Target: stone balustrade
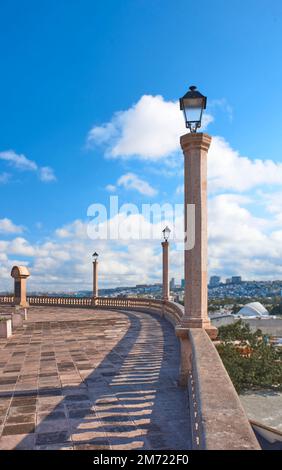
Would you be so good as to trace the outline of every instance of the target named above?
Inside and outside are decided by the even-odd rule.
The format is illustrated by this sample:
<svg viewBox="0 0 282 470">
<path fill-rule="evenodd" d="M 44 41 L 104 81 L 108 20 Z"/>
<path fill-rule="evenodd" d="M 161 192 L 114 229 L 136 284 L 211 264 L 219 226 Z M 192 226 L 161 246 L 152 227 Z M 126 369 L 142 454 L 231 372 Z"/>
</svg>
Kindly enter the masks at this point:
<svg viewBox="0 0 282 470">
<path fill-rule="evenodd" d="M 30 306 L 42 306 L 47 305 L 45 306 L 76 307 L 87 307 L 87 308 L 91 307 L 93 303 L 93 299 L 89 297 L 62 297 L 40 296 L 27 296 L 27 300 Z"/>
<path fill-rule="evenodd" d="M 1 295 L 0 298 L 0 305 L 2 304 L 6 305 L 10 305 L 12 304 L 14 300 L 14 296 L 12 295 Z"/>
<path fill-rule="evenodd" d="M 94 308 L 123 309 L 127 309 L 151 312 L 162 314 L 174 325 L 178 324 L 183 314 L 183 306 L 173 302 L 146 298 L 117 298 L 99 297 L 95 298 L 91 297 L 74 297 L 70 296 L 66 297 L 38 296 L 27 296 L 27 300 L 30 306 L 55 306 L 64 307 L 87 308 L 91 307 Z M 12 305 L 15 297 L 11 296 L 0 296 L 0 304 Z"/>
<path fill-rule="evenodd" d="M 188 382 L 192 431 L 193 448 L 197 449 L 216 450 L 258 450 L 260 447 L 238 396 L 214 345 L 204 330 L 200 328 L 189 329 L 188 334 L 191 346 L 190 371 Z"/>
</svg>

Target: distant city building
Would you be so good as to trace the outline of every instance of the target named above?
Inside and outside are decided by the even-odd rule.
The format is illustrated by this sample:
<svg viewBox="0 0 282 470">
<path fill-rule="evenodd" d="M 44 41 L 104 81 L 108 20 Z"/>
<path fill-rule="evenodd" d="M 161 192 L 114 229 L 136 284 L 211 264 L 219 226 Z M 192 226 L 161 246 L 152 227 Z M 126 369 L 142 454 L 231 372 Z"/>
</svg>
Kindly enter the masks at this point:
<svg viewBox="0 0 282 470">
<path fill-rule="evenodd" d="M 227 278 L 226 280 L 226 284 L 231 284 L 232 282 L 231 278 Z"/>
<path fill-rule="evenodd" d="M 209 285 L 212 287 L 218 286 L 220 284 L 221 278 L 220 276 L 211 276 L 210 279 Z"/>
<path fill-rule="evenodd" d="M 242 280 L 241 276 L 232 276 L 231 281 L 233 284 L 239 284 L 243 281 Z"/>
<path fill-rule="evenodd" d="M 171 278 L 170 283 L 170 289 L 174 289 L 175 287 L 175 278 Z"/>
<path fill-rule="evenodd" d="M 181 288 L 184 289 L 185 287 L 185 279 L 181 279 Z"/>
</svg>

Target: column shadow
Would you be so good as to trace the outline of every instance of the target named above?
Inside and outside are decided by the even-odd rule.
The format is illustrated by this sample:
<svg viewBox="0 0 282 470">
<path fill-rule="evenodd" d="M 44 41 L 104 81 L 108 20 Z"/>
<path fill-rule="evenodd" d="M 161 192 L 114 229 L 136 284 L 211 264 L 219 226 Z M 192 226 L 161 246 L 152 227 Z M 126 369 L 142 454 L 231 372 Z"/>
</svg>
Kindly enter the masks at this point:
<svg viewBox="0 0 282 470">
<path fill-rule="evenodd" d="M 187 450 L 191 448 L 191 434 L 187 392 L 177 386 L 177 379 L 179 363 L 179 345 L 172 326 L 165 320 L 154 314 L 120 311 L 128 321 L 130 325 L 126 333 L 93 371 L 77 386 L 54 388 L 43 387 L 38 389 L 15 392 L 13 398 L 22 406 L 32 406 L 37 397 L 46 397 L 46 413 L 38 424 L 32 428 L 24 427 L 28 434 L 16 445 L 15 449 L 62 449 L 66 448 L 99 450 L 104 449 L 180 449 Z M 59 400 L 53 407 L 51 402 L 55 399 Z M 79 357 L 80 352 L 76 351 L 74 356 Z"/>
</svg>

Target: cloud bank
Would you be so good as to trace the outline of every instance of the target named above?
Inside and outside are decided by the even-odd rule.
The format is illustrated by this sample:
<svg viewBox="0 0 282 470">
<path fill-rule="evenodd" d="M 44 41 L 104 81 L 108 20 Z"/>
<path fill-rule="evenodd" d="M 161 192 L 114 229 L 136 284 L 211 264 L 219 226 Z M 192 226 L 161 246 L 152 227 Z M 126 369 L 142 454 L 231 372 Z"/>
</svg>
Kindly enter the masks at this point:
<svg viewBox="0 0 282 470">
<path fill-rule="evenodd" d="M 29 159 L 23 154 L 18 154 L 13 150 L 9 150 L 0 152 L 0 160 L 7 162 L 8 165 L 13 168 L 20 171 L 29 171 L 37 173 L 39 179 L 43 182 L 47 183 L 56 180 L 55 176 L 54 171 L 51 167 L 45 166 L 47 167 L 41 167 L 37 165 L 37 163 Z M 0 184 L 2 178 L 2 182 L 7 182 L 10 175 L 4 172 L 0 177 Z"/>
</svg>

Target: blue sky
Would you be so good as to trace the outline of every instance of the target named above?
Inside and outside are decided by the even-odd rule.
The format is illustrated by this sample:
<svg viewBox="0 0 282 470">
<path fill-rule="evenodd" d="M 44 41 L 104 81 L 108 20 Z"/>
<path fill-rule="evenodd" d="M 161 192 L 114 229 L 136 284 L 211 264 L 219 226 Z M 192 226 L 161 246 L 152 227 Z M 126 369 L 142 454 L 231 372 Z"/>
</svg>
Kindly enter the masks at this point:
<svg viewBox="0 0 282 470">
<path fill-rule="evenodd" d="M 108 205 L 109 194 L 117 193 L 121 202 L 182 202 L 182 157 L 178 149 L 177 130 L 170 125 L 169 108 L 192 84 L 196 84 L 208 98 L 207 116 L 211 117 L 206 130 L 217 139 L 211 155 L 210 180 L 210 274 L 242 274 L 247 278 L 282 278 L 280 244 L 282 229 L 281 204 L 281 179 L 282 66 L 280 58 L 282 41 L 282 3 L 278 0 L 185 1 L 147 0 L 94 1 L 51 0 L 47 2 L 11 0 L 0 4 L 0 249 L 0 290 L 10 287 L 9 270 L 14 261 L 28 264 L 33 275 L 29 284 L 36 289 L 76 289 L 90 286 L 92 272 L 88 256 L 95 244 L 84 236 L 87 208 L 93 201 Z M 137 252 L 144 249 L 146 262 L 122 245 L 106 243 L 98 247 L 103 254 L 101 261 L 102 286 L 160 280 L 159 244 L 133 244 Z M 150 147 L 146 124 L 150 122 L 157 142 L 170 135 L 175 144 L 155 150 Z M 179 280 L 182 276 L 182 256 L 176 252 L 171 272 Z M 114 117 L 116 112 L 132 110 L 132 129 L 124 113 L 120 122 Z M 105 130 L 102 144 L 95 133 L 89 145 L 89 134 L 94 129 Z M 122 143 L 129 132 L 136 145 Z M 159 116 L 167 111 L 167 121 L 158 123 Z M 224 240 L 219 232 L 227 225 L 229 229 Z M 116 134 L 110 138 L 107 123 L 113 127 Z M 150 103 L 157 114 L 149 116 Z M 236 222 L 241 236 L 234 236 Z M 235 250 L 236 257 L 225 256 Z"/>
</svg>

